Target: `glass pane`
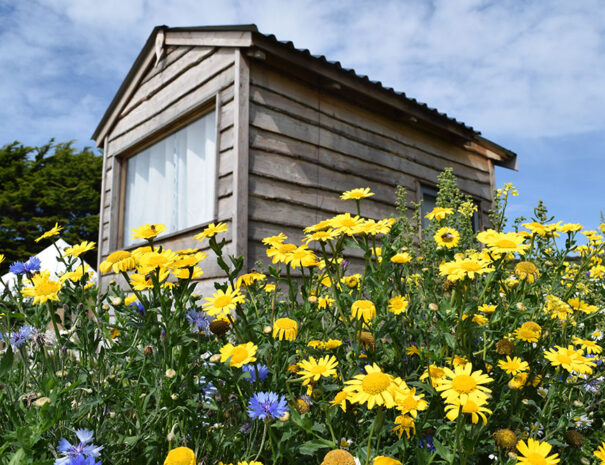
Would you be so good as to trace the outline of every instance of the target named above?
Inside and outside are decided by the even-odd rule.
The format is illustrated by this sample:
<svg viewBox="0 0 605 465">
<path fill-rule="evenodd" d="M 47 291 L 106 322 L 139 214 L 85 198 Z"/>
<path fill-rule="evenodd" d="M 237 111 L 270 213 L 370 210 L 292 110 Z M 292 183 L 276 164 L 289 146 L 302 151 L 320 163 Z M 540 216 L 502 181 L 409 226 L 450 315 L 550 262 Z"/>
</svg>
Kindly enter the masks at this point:
<svg viewBox="0 0 605 465">
<path fill-rule="evenodd" d="M 124 229 L 123 242 L 125 247 L 137 242 L 130 238 L 132 229 L 146 223 L 165 223 L 167 233 L 174 232 L 213 220 L 214 215 L 216 175 L 215 132 L 215 115 L 213 111 L 130 158 L 127 162 L 125 194 Z"/>
</svg>

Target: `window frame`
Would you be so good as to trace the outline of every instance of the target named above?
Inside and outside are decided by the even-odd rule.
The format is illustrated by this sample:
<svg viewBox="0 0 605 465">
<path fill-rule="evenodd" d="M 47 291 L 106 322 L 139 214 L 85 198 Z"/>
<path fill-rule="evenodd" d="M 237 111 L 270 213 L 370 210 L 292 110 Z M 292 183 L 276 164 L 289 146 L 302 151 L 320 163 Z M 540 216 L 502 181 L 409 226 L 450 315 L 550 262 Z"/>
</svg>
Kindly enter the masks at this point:
<svg viewBox="0 0 605 465">
<path fill-rule="evenodd" d="M 210 220 L 168 233 L 162 234 L 161 241 L 167 240 L 203 229 L 208 225 L 218 221 L 219 187 L 220 137 L 220 97 L 218 93 L 211 98 L 196 107 L 177 116 L 156 130 L 144 136 L 140 140 L 135 142 L 115 156 L 119 168 L 118 207 L 113 225 L 114 238 L 112 242 L 115 247 L 110 248 L 114 250 L 131 250 L 146 244 L 145 240 L 138 240 L 127 246 L 124 245 L 124 231 L 127 170 L 128 160 L 165 138 L 166 138 L 206 115 L 215 112 L 215 148 L 214 152 L 215 162 L 215 172 L 214 201 L 212 215 Z"/>
<path fill-rule="evenodd" d="M 463 191 L 459 191 L 463 194 L 471 198 L 476 206 L 477 210 L 474 215 L 473 223 L 473 227 L 476 227 L 475 234 L 481 231 L 483 227 L 483 201 L 474 196 Z M 438 192 L 437 185 L 426 183 L 418 183 L 418 201 L 422 201 L 424 206 L 424 194 L 434 194 L 435 198 Z M 421 206 L 420 231 L 420 238 L 422 240 L 424 215 L 429 212 L 423 211 L 423 206 Z"/>
</svg>

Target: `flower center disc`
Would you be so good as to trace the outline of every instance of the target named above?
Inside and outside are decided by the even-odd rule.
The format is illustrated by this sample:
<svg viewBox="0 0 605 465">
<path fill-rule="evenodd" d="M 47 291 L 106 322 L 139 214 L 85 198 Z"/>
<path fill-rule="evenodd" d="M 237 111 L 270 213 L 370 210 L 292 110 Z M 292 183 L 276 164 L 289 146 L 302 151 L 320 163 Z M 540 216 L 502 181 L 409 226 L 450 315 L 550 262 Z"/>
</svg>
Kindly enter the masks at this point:
<svg viewBox="0 0 605 465">
<path fill-rule="evenodd" d="M 465 270 L 466 271 L 477 271 L 481 270 L 482 266 L 480 264 L 473 262 L 466 262 L 461 264 L 461 268 Z"/>
<path fill-rule="evenodd" d="M 532 465 L 548 465 L 548 463 L 545 458 L 541 455 L 535 452 L 533 452 L 527 456 L 528 463 Z"/>
<path fill-rule="evenodd" d="M 214 301 L 214 306 L 219 308 L 223 308 L 231 303 L 231 297 L 226 295 L 222 296 L 218 296 Z"/>
<path fill-rule="evenodd" d="M 409 411 L 413 410 L 417 408 L 417 401 L 411 396 L 407 396 L 401 403 L 400 401 L 400 405 Z"/>
<path fill-rule="evenodd" d="M 452 388 L 459 393 L 463 394 L 467 394 L 474 391 L 477 385 L 476 381 L 471 375 L 457 375 L 452 381 Z"/>
<path fill-rule="evenodd" d="M 323 374 L 327 369 L 326 367 L 321 365 L 316 365 L 318 366 L 314 366 L 310 371 L 314 374 Z"/>
<path fill-rule="evenodd" d="M 363 390 L 367 393 L 376 395 L 381 393 L 387 389 L 391 383 L 389 376 L 383 373 L 378 372 L 374 373 L 371 373 L 365 376 L 361 384 Z"/>
<path fill-rule="evenodd" d="M 248 353 L 247 349 L 239 347 L 235 347 L 231 353 L 231 363 L 240 363 L 248 357 Z"/>
<path fill-rule="evenodd" d="M 557 358 L 558 358 L 558 361 L 562 364 L 568 364 L 568 365 L 572 363 L 572 360 L 570 356 L 566 354 L 559 354 Z"/>
<path fill-rule="evenodd" d="M 517 246 L 518 245 L 514 242 L 510 240 L 506 239 L 501 239 L 496 242 L 496 246 L 500 248 L 516 248 Z"/>
</svg>

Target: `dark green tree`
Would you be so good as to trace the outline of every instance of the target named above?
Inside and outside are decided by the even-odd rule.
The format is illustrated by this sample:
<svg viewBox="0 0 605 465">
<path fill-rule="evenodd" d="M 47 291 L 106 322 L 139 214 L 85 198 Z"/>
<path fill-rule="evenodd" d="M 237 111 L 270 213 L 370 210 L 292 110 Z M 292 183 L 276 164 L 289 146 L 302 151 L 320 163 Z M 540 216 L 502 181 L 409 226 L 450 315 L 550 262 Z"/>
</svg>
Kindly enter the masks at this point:
<svg viewBox="0 0 605 465">
<path fill-rule="evenodd" d="M 5 260 L 0 266 L 0 272 L 5 273 L 11 263 L 17 260 L 22 261 L 46 248 L 50 243 L 50 238 L 36 243 L 35 239 L 58 223 L 65 228 L 59 236 L 72 245 L 85 240 L 97 242 L 101 185 L 102 157 L 87 148 L 79 151 L 69 143 L 56 143 L 52 139 L 48 144 L 38 147 L 29 147 L 17 142 L 0 147 L 0 253 L 5 255 Z M 91 265 L 96 266 L 96 249 L 82 257 Z"/>
</svg>

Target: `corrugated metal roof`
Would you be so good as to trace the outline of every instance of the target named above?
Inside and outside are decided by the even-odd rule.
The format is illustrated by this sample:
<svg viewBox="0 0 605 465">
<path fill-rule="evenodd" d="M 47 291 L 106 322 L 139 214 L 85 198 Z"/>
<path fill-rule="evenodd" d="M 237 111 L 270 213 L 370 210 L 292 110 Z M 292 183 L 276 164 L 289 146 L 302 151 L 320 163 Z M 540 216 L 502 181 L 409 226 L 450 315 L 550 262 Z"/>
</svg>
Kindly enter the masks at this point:
<svg viewBox="0 0 605 465">
<path fill-rule="evenodd" d="M 370 84 L 378 88 L 404 100 L 438 117 L 443 118 L 459 126 L 465 130 L 471 132 L 475 135 L 480 135 L 481 133 L 470 126 L 449 116 L 445 113 L 439 111 L 435 108 L 429 106 L 425 103 L 409 97 L 403 92 L 397 91 L 391 87 L 386 86 L 380 81 L 372 80 L 366 75 L 361 75 L 351 68 L 346 68 L 338 61 L 329 60 L 323 55 L 314 55 L 307 49 L 302 49 L 296 48 L 292 41 L 284 41 L 280 40 L 273 34 L 263 34 L 257 31 L 256 33 L 265 38 L 286 47 L 292 51 L 317 60 L 332 67 L 340 72 L 343 72 L 365 83 Z"/>
</svg>

